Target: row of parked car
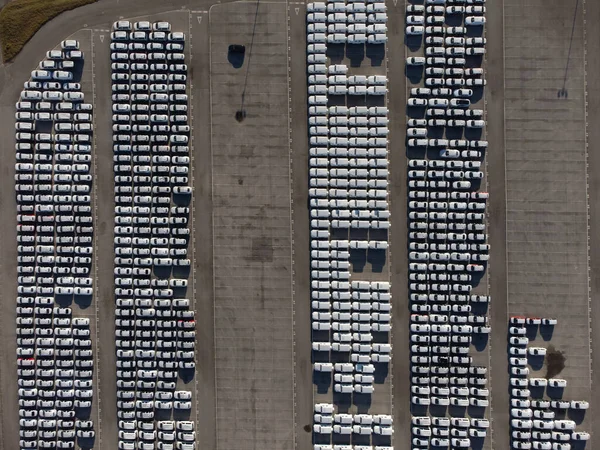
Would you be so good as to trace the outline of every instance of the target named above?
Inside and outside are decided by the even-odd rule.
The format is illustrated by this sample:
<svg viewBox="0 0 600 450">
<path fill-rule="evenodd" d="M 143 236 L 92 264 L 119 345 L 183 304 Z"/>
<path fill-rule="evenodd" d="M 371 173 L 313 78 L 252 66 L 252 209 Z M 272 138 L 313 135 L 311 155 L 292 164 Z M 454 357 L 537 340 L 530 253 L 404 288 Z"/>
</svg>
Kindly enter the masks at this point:
<svg viewBox="0 0 600 450">
<path fill-rule="evenodd" d="M 93 278 L 91 274 L 94 231 L 91 212 L 91 145 L 93 129 L 92 105 L 85 103 L 80 84 L 73 75 L 83 65 L 83 55 L 76 40 L 64 40 L 60 49 L 49 51 L 25 83 L 15 112 L 16 148 L 15 183 L 17 204 L 17 360 L 20 448 L 75 448 L 77 439 L 80 445 L 90 444 L 95 436 L 93 421 L 85 419 L 85 411 L 91 410 L 94 393 L 93 378 L 94 363 L 89 318 L 75 317 L 70 305 L 75 297 L 85 302 L 93 297 Z"/>
<path fill-rule="evenodd" d="M 388 229 L 390 225 L 388 197 L 388 110 L 386 106 L 365 106 L 370 96 L 386 96 L 388 80 L 386 75 L 362 75 L 355 72 L 351 75 L 346 64 L 328 64 L 327 45 L 383 44 L 387 41 L 386 6 L 382 1 L 357 2 L 330 1 L 308 3 L 307 10 L 308 117 L 310 153 L 309 168 L 311 239 L 312 350 L 315 356 L 314 369 L 317 373 L 330 373 L 335 394 L 370 395 L 375 391 L 375 365 L 390 363 L 392 348 L 388 340 L 391 323 L 390 282 L 351 281 L 350 252 L 378 252 L 383 259 L 389 242 L 367 237 L 372 229 Z M 390 416 L 384 424 L 375 423 L 372 415 L 332 415 L 333 410 L 329 413 L 315 415 L 313 433 L 321 439 L 331 439 L 331 434 L 391 436 L 393 430 Z M 360 240 L 332 239 L 332 233 L 349 232 L 349 229 L 363 229 L 366 237 Z M 315 449 L 361 449 L 374 447 L 357 445 L 331 445 L 315 444 Z M 362 96 L 365 105 L 348 106 L 340 98 L 357 100 Z M 347 358 L 346 362 L 332 363 L 331 352 Z M 329 106 L 330 98 L 334 96 L 337 106 Z"/>
<path fill-rule="evenodd" d="M 192 302 L 185 296 L 191 262 L 188 248 L 190 233 L 190 164 L 187 79 L 184 49 L 185 34 L 172 31 L 169 22 L 131 22 L 122 20 L 114 23 L 111 37 L 113 136 L 115 185 L 115 279 L 117 371 L 117 413 L 119 420 L 119 449 L 191 450 L 196 448 L 193 422 L 175 422 L 158 420 L 172 414 L 175 409 L 181 413 L 192 409 L 192 391 L 176 389 L 179 377 L 192 378 L 195 371 L 195 316 Z"/>
<path fill-rule="evenodd" d="M 393 433 L 393 421 L 392 416 L 383 414 L 358 414 L 336 413 L 334 404 L 319 403 L 315 405 L 313 432 L 319 436 L 335 434 L 342 435 L 372 435 L 391 436 Z M 392 450 L 391 446 L 351 445 L 347 444 L 330 445 L 328 444 L 314 444 L 314 450 Z"/>
<path fill-rule="evenodd" d="M 311 44 L 316 43 L 361 45 L 362 44 L 383 44 L 387 42 L 387 27 L 385 22 L 373 22 L 367 24 L 368 16 L 362 16 L 358 14 L 368 14 L 385 13 L 387 8 L 384 2 L 378 2 L 366 4 L 362 2 L 354 2 L 350 3 L 336 2 L 327 4 L 323 2 L 313 2 L 308 5 L 308 12 L 314 14 L 307 26 L 307 42 Z M 335 15 L 332 20 L 328 25 L 323 18 L 324 13 L 334 14 L 346 12 L 352 15 L 352 22 L 338 21 Z M 376 16 L 372 16 L 373 21 Z M 382 16 L 378 16 L 379 21 Z"/>
<path fill-rule="evenodd" d="M 563 401 L 561 393 L 567 386 L 567 379 L 530 377 L 530 366 L 541 366 L 547 352 L 546 348 L 531 346 L 527 334 L 527 327 L 554 327 L 557 323 L 556 319 L 518 316 L 512 316 L 509 321 L 508 336 L 508 355 L 510 372 L 511 414 L 511 440 L 513 449 L 558 450 L 570 450 L 575 441 L 588 441 L 591 434 L 576 430 L 576 421 L 557 418 L 556 413 L 567 410 L 585 410 L 589 408 L 588 401 Z M 547 391 L 550 398 L 561 398 L 560 400 L 544 400 L 542 391 Z"/>
<path fill-rule="evenodd" d="M 409 292 L 412 312 L 410 328 L 411 350 L 411 402 L 415 416 L 411 423 L 413 448 L 468 448 L 486 437 L 489 423 L 483 419 L 460 417 L 431 417 L 430 406 L 449 410 L 451 415 L 466 408 L 484 409 L 489 405 L 489 391 L 487 387 L 487 367 L 475 365 L 469 351 L 473 340 L 490 332 L 485 305 L 490 297 L 471 292 L 484 273 L 489 256 L 486 227 L 486 205 L 488 194 L 479 190 L 484 174 L 483 158 L 488 142 L 480 138 L 485 124 L 484 111 L 471 107 L 475 92 L 479 94 L 485 85 L 484 72 L 478 65 L 485 50 L 485 38 L 472 36 L 485 23 L 484 8 L 473 0 L 467 5 L 453 1 L 429 0 L 424 4 L 406 4 L 406 42 L 413 51 L 415 43 L 425 44 L 422 56 L 407 57 L 407 76 L 413 81 L 417 73 L 423 85 L 412 87 L 408 101 L 407 140 L 408 164 Z"/>
</svg>

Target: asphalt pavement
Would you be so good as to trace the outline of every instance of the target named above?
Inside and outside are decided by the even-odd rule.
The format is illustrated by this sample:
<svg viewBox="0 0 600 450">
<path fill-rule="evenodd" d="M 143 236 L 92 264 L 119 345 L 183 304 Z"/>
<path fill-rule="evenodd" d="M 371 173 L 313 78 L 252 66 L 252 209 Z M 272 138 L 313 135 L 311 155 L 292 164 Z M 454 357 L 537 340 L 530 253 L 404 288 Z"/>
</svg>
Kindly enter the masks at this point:
<svg viewBox="0 0 600 450">
<path fill-rule="evenodd" d="M 389 90 L 388 99 L 390 126 L 389 144 L 390 174 L 390 211 L 391 215 L 390 242 L 390 274 L 392 301 L 392 326 L 391 341 L 393 348 L 393 372 L 392 370 L 394 434 L 393 442 L 396 448 L 410 448 L 411 436 L 410 389 L 410 353 L 409 334 L 410 308 L 408 296 L 408 273 L 407 184 L 406 180 L 407 168 L 407 160 L 405 148 L 406 126 L 407 83 L 404 75 L 405 61 L 404 29 L 405 17 L 405 2 L 388 1 L 388 38 L 387 49 Z"/>
<path fill-rule="evenodd" d="M 312 440 L 312 423 L 314 407 L 311 351 L 310 254 L 310 224 L 308 204 L 308 178 L 309 174 L 308 163 L 309 155 L 307 121 L 306 37 L 306 9 L 304 5 L 288 5 L 288 31 L 290 39 L 289 64 L 290 105 L 291 149 L 291 174 L 293 261 L 294 282 L 293 287 L 294 309 L 295 399 L 295 421 L 296 449 L 310 448 Z"/>
<path fill-rule="evenodd" d="M 8 212 L 0 225 L 0 338 L 4 344 L 0 349 L 0 450 L 18 448 L 18 417 L 13 412 L 17 410 L 14 312 L 16 285 L 16 231 L 14 185 L 14 103 L 29 72 L 42 58 L 45 51 L 82 28 L 91 28 L 96 92 L 95 104 L 96 152 L 104 156 L 96 158 L 97 297 L 100 326 L 99 341 L 102 441 L 102 448 L 116 448 L 116 422 L 114 364 L 114 308 L 112 304 L 112 261 L 113 185 L 111 177 L 100 174 L 112 174 L 108 50 L 108 36 L 97 30 L 107 29 L 115 19 L 139 16 L 140 12 L 150 15 L 182 8 L 190 10 L 192 58 L 190 62 L 190 77 L 194 86 L 192 99 L 194 136 L 194 247 L 197 322 L 197 368 L 198 431 L 203 450 L 217 448 L 216 435 L 217 405 L 215 394 L 213 231 L 213 190 L 212 146 L 209 55 L 211 32 L 207 12 L 215 1 L 104 0 L 64 13 L 43 27 L 25 47 L 20 55 L 0 72 L 0 107 L 2 142 L 0 209 Z M 490 381 L 492 390 L 493 448 L 504 449 L 509 447 L 508 371 L 506 353 L 506 325 L 508 314 L 506 218 L 505 81 L 504 39 L 505 21 L 503 0 L 488 0 L 486 32 L 487 42 L 486 70 L 488 83 L 486 90 L 487 134 L 490 146 L 487 156 L 489 192 L 489 241 L 492 249 L 489 270 L 491 294 L 491 360 Z M 294 335 L 294 442 L 297 449 L 310 448 L 311 434 L 305 430 L 312 422 L 312 371 L 310 345 L 309 219 L 307 206 L 308 150 L 306 135 L 305 6 L 291 2 L 287 5 L 289 44 L 289 67 L 291 146 L 291 215 L 293 263 Z M 393 324 L 394 365 L 393 386 L 396 448 L 408 448 L 410 438 L 408 324 L 406 236 L 406 161 L 404 143 L 406 91 L 404 72 L 404 2 L 389 1 L 388 63 L 390 120 L 391 203 L 391 276 L 394 307 Z M 598 195 L 600 188 L 600 128 L 592 125 L 600 121 L 600 80 L 594 74 L 600 73 L 600 28 L 588 25 L 600 21 L 600 2 L 584 2 L 586 23 L 587 75 L 585 81 L 587 98 L 587 140 L 589 227 L 594 231 L 599 223 Z M 600 259 L 598 233 L 589 233 L 590 254 L 591 324 L 600 323 L 600 308 L 595 304 L 600 286 Z M 592 431 L 600 420 L 597 410 L 598 394 L 592 392 L 587 431 Z M 592 370 L 591 380 L 600 382 L 600 370 Z M 281 448 L 289 448 L 290 439 L 284 439 Z M 592 368 L 596 368 L 598 358 L 592 358 Z"/>
<path fill-rule="evenodd" d="M 486 155 L 487 163 L 487 178 L 490 197 L 488 204 L 488 223 L 490 251 L 490 263 L 488 267 L 491 300 L 490 311 L 490 322 L 491 328 L 490 341 L 491 363 L 488 382 L 492 393 L 490 398 L 492 422 L 491 436 L 492 448 L 510 448 L 509 424 L 510 418 L 508 390 L 509 380 L 507 348 L 508 295 L 506 278 L 507 274 L 506 253 L 506 207 L 504 117 L 504 23 L 503 0 L 489 0 L 486 27 L 487 48 L 486 67 L 487 86 L 485 90 L 486 100 L 487 136 L 489 144 L 489 150 Z"/>
</svg>

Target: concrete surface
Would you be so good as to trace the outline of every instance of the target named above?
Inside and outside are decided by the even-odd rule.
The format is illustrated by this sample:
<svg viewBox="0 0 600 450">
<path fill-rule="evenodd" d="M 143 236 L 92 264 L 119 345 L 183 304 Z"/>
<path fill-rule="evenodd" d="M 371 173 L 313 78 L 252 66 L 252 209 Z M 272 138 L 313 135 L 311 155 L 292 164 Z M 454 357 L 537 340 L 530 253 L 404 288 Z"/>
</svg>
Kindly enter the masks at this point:
<svg viewBox="0 0 600 450">
<path fill-rule="evenodd" d="M 310 224 L 308 204 L 308 168 L 309 150 L 307 136 L 307 89 L 306 66 L 306 8 L 303 4 L 288 5 L 290 49 L 289 76 L 290 91 L 291 168 L 293 251 L 293 278 L 294 298 L 300 300 L 294 303 L 294 316 L 295 394 L 295 423 L 296 449 L 309 448 L 312 442 L 312 426 L 314 406 L 313 395 L 313 382 L 311 339 L 310 270 Z"/>
<path fill-rule="evenodd" d="M 595 45 L 600 42 L 600 27 L 596 26 L 600 17 L 600 2 L 587 2 L 584 6 L 584 24 L 586 51 L 586 67 L 585 78 L 587 106 L 586 111 L 588 125 L 600 123 L 600 78 L 589 75 L 600 73 L 600 55 Z M 598 147 L 600 143 L 600 127 L 594 126 L 586 126 L 587 138 L 588 173 L 589 215 L 589 222 L 590 230 L 597 230 L 600 225 L 600 212 L 598 198 L 600 191 L 600 155 Z M 598 233 L 589 232 L 590 258 L 591 324 L 600 324 L 600 309 L 597 302 L 600 286 L 600 254 L 598 250 L 600 246 Z M 597 413 L 600 402 L 600 394 L 598 389 L 593 389 L 590 398 L 590 409 L 587 413 L 591 416 L 587 421 L 587 427 L 591 432 L 600 428 L 600 414 Z M 594 340 L 598 338 L 597 325 L 591 329 L 592 343 L 592 369 L 591 378 L 592 386 L 597 386 L 600 382 L 600 371 L 598 367 L 599 355 Z"/>
<path fill-rule="evenodd" d="M 284 3 L 250 2 L 212 7 L 210 13 L 211 111 L 213 194 L 214 313 L 216 390 L 216 449 L 292 448 L 294 439 L 292 298 L 290 173 L 288 119 L 287 36 L 287 11 Z M 227 47 L 233 43 L 245 44 L 246 51 L 242 62 L 228 54 Z"/>
<path fill-rule="evenodd" d="M 554 375 L 566 379 L 569 384 L 563 395 L 569 399 L 589 399 L 591 394 L 590 363 L 588 232 L 587 167 L 584 74 L 583 8 L 581 1 L 535 1 L 527 3 L 527 15 L 521 2 L 505 0 L 505 116 L 507 260 L 508 310 L 511 315 L 559 318 L 553 333 L 543 329 L 541 338 L 566 357 L 565 369 Z M 582 423 L 582 430 L 587 430 L 587 423 Z"/>
<path fill-rule="evenodd" d="M 590 123 L 597 123 L 600 112 L 600 81 L 594 76 L 586 77 L 588 108 L 584 109 L 583 48 L 587 45 L 588 75 L 600 71 L 599 28 L 589 25 L 600 21 L 600 4 L 594 3 L 578 0 L 520 3 L 513 1 L 489 0 L 486 30 L 488 40 L 486 105 L 490 146 L 488 166 L 491 260 L 489 272 L 492 299 L 491 372 L 493 420 L 493 448 L 508 448 L 508 410 L 506 356 L 506 312 L 560 316 L 550 343 L 568 356 L 563 374 L 569 382 L 566 398 L 584 398 L 590 394 L 586 286 L 587 261 L 585 205 L 589 205 L 591 230 L 598 225 L 597 197 L 599 186 L 598 127 L 585 128 L 585 112 Z M 218 136 L 210 137 L 209 22 L 207 12 L 212 1 L 103 1 L 63 14 L 42 28 L 17 58 L 0 73 L 0 106 L 2 141 L 0 208 L 10 212 L 0 225 L 0 313 L 2 317 L 0 359 L 0 448 L 17 448 L 16 416 L 6 412 L 16 410 L 14 300 L 16 274 L 13 127 L 14 103 L 27 74 L 41 58 L 43 52 L 83 27 L 91 28 L 95 62 L 108 60 L 108 39 L 100 40 L 101 30 L 119 18 L 159 12 L 183 7 L 195 11 L 189 17 L 192 32 L 193 56 L 190 73 L 194 89 L 194 135 L 196 306 L 198 313 L 198 365 L 199 433 L 205 449 L 217 448 L 215 429 L 213 318 L 213 281 L 212 216 L 206 213 L 221 194 L 213 192 L 209 177 L 225 176 L 225 167 L 210 169 L 210 148 L 223 152 Z M 304 4 L 287 4 L 289 18 L 291 94 L 294 297 L 299 299 L 294 308 L 295 357 L 293 361 L 291 337 L 284 339 L 289 367 L 295 362 L 295 431 L 288 399 L 278 411 L 288 433 L 268 448 L 291 448 L 295 439 L 297 448 L 308 448 L 311 434 L 303 430 L 312 420 L 310 336 L 308 260 L 306 105 Z M 404 143 L 405 116 L 404 55 L 402 51 L 404 3 L 389 2 L 389 45 L 389 62 L 391 118 L 391 178 L 392 243 L 391 254 L 392 291 L 394 304 L 394 388 L 395 442 L 403 448 L 409 447 L 409 411 L 406 282 L 406 197 Z M 107 252 L 101 244 L 112 241 L 112 204 L 97 203 L 97 257 L 100 369 L 114 366 L 112 325 L 115 313 L 110 306 L 112 283 L 112 245 Z M 100 370 L 102 447 L 115 448 L 107 436 L 114 433 L 114 369 Z M 96 94 L 96 154 L 110 154 L 108 96 Z M 589 234 L 590 250 L 591 299 L 595 299 L 600 285 L 597 233 Z M 252 116 L 239 125 L 230 113 L 215 119 L 231 130 L 251 124 Z M 112 197 L 112 180 L 95 183 L 98 199 Z M 286 21 L 283 5 L 268 13 L 278 17 L 278 23 L 270 25 L 279 33 Z M 280 116 L 268 120 L 285 128 L 287 102 L 278 99 Z M 112 160 L 96 157 L 96 173 L 112 173 Z M 517 235 L 524 235 L 529 249 L 526 260 L 515 248 Z M 253 175 L 245 165 L 245 184 L 226 187 L 241 196 Z M 227 269 L 231 263 L 221 248 L 215 248 L 214 261 Z M 272 332 L 291 336 L 292 307 L 282 310 L 288 329 Z M 96 68 L 96 86 L 108 86 L 105 67 Z M 568 98 L 556 97 L 562 87 L 570 47 L 566 86 Z M 217 356 L 232 351 L 218 347 L 218 335 L 234 329 L 226 326 L 217 331 Z M 283 48 L 271 60 L 278 67 L 285 67 Z M 225 376 L 222 387 L 235 380 L 239 388 L 249 381 Z M 581 182 L 588 174 L 590 201 L 586 200 Z M 233 108 L 237 103 L 223 95 L 220 108 Z M 600 321 L 600 309 L 592 304 L 592 324 Z M 549 199 L 539 187 L 547 182 L 555 196 Z M 593 417 L 597 395 L 592 396 L 589 415 L 595 423 L 600 416 Z M 555 219 L 560 208 L 572 208 L 576 212 Z M 216 225 L 214 241 L 234 241 L 230 236 L 220 236 Z M 520 59 L 539 69 L 526 71 L 518 66 Z M 523 210 L 548 221 L 523 219 Z M 240 442 L 249 446 L 251 432 L 245 431 Z M 560 298 L 548 295 L 562 286 L 565 293 Z M 224 205 L 215 203 L 215 218 L 227 219 L 218 212 Z M 527 263 L 528 279 L 521 277 L 523 263 Z M 280 281 L 269 280 L 263 287 L 276 287 Z M 242 36 L 250 31 L 239 28 L 233 36 Z M 292 266 L 288 262 L 284 279 L 291 276 Z M 593 430 L 587 417 L 581 429 Z M 244 141 L 256 142 L 256 136 L 244 135 Z M 291 383 L 293 372 L 287 367 L 287 381 Z M 291 387 L 287 386 L 285 399 L 292 398 Z M 282 299 L 289 304 L 292 295 L 289 291 Z M 561 259 L 561 266 L 545 262 Z M 239 83 L 232 77 L 231 85 L 239 89 Z M 530 300 L 544 297 L 543 305 Z M 573 278 L 561 278 L 566 269 Z M 549 279 L 561 286 L 549 288 Z M 241 356 L 230 370 L 240 367 Z M 288 239 L 286 260 L 291 258 Z M 216 421 L 229 420 L 220 414 Z M 589 152 L 584 138 L 587 130 Z M 518 208 L 525 200 L 528 208 Z M 596 369 L 591 380 L 600 376 Z M 587 172 L 581 161 L 587 159 Z M 224 270 L 220 276 L 233 276 Z M 243 7 L 253 9 L 254 2 Z"/>
</svg>

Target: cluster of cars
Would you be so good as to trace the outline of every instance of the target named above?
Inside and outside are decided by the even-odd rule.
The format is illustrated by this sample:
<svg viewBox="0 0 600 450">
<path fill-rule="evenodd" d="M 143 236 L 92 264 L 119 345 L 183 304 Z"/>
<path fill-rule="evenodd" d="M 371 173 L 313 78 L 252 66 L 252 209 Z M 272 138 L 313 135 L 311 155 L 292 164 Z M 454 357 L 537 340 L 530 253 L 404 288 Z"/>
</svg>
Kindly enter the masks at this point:
<svg viewBox="0 0 600 450">
<path fill-rule="evenodd" d="M 73 74 L 83 63 L 83 55 L 76 40 L 64 40 L 59 49 L 50 50 L 25 83 L 15 113 L 16 147 L 15 182 L 17 206 L 17 304 L 16 313 L 20 448 L 75 448 L 77 438 L 82 446 L 95 436 L 92 420 L 84 420 L 83 414 L 91 408 L 93 396 L 93 361 L 92 344 L 88 318 L 73 317 L 72 303 L 74 298 L 90 300 L 94 292 L 91 271 L 93 247 L 93 229 L 90 192 L 92 181 L 90 170 L 93 126 L 92 105 L 85 103 L 80 83 L 75 80 Z"/>
<path fill-rule="evenodd" d="M 413 416 L 411 422 L 413 434 L 412 444 L 414 448 L 470 448 L 474 442 L 479 442 L 486 437 L 490 424 L 486 418 L 445 417 Z"/>
<path fill-rule="evenodd" d="M 388 109 L 384 106 L 366 106 L 368 100 L 387 93 L 387 76 L 351 74 L 346 64 L 328 64 L 327 49 L 328 44 L 386 43 L 386 7 L 384 2 L 359 2 L 329 1 L 309 3 L 307 7 L 307 35 L 309 151 L 309 186 L 311 229 L 311 256 L 312 348 L 315 355 L 314 371 L 332 374 L 334 392 L 342 394 L 371 394 L 374 390 L 375 364 L 390 363 L 392 349 L 388 342 L 391 325 L 390 282 L 351 281 L 350 252 L 373 252 L 385 257 L 388 241 L 371 237 L 371 230 L 390 228 L 390 216 L 388 198 Z M 352 229 L 362 229 L 363 239 L 343 239 Z M 341 356 L 346 362 L 332 363 L 332 358 L 339 361 Z M 327 106 L 334 98 L 336 106 Z M 315 434 L 321 427 L 315 422 Z M 333 233 L 338 233 L 339 239 L 332 238 Z M 357 106 L 344 106 L 351 101 Z"/>
<path fill-rule="evenodd" d="M 309 23 L 307 31 L 307 43 L 318 48 L 330 44 L 349 44 L 353 45 L 370 44 L 385 44 L 387 40 L 387 8 L 384 0 L 363 0 L 346 2 L 342 1 L 314 2 L 307 4 L 307 22 Z"/>
<path fill-rule="evenodd" d="M 154 440 L 158 439 L 158 444 L 157 448 L 175 448 L 188 449 L 195 448 L 196 435 L 194 422 L 181 420 L 177 421 L 165 420 L 160 420 L 156 422 L 144 421 L 139 422 L 126 420 L 119 420 L 118 425 L 119 449 L 129 450 L 133 450 L 141 448 L 149 448 Z M 135 444 L 136 440 L 139 441 L 138 445 Z"/>
<path fill-rule="evenodd" d="M 314 409 L 314 421 L 313 430 L 315 434 L 320 436 L 333 434 L 342 435 L 370 435 L 391 436 L 393 433 L 393 421 L 392 416 L 380 414 L 379 415 L 363 414 L 336 413 L 334 404 L 317 403 Z M 313 450 L 390 450 L 394 447 L 379 445 L 375 446 L 365 445 L 357 445 L 339 444 L 335 445 L 325 444 L 314 444 Z"/>
<path fill-rule="evenodd" d="M 408 171 L 409 285 L 411 312 L 411 388 L 413 409 L 434 406 L 449 407 L 451 411 L 460 411 L 455 407 L 486 408 L 489 403 L 486 367 L 474 365 L 470 352 L 471 340 L 478 335 L 491 333 L 484 308 L 476 308 L 477 304 L 490 302 L 489 296 L 473 294 L 472 289 L 485 270 L 489 255 L 486 228 L 486 205 L 488 194 L 478 190 L 484 176 L 483 159 L 488 143 L 480 138 L 485 123 L 483 110 L 471 108 L 475 90 L 479 95 L 486 84 L 480 58 L 485 52 L 485 38 L 477 36 L 485 22 L 485 0 L 426 0 L 425 4 L 406 4 L 406 24 L 407 44 L 424 43 L 423 56 L 411 56 L 406 59 L 408 77 L 418 73 L 424 85 L 411 88 L 408 104 L 407 137 Z M 413 448 L 468 448 L 473 440 L 485 438 L 489 424 L 484 420 L 454 417 L 450 419 L 421 415 L 412 419 Z"/>
<path fill-rule="evenodd" d="M 486 9 L 484 0 L 426 0 L 425 5 L 419 4 L 407 4 L 406 11 L 406 35 L 411 35 L 442 36 L 464 36 L 466 32 L 463 26 L 445 28 L 448 16 L 461 17 L 465 26 L 483 26 L 486 21 L 485 15 Z M 426 56 L 434 56 L 438 53 L 432 49 L 437 45 L 443 45 L 443 41 L 431 39 L 427 42 Z M 454 51 L 441 51 L 441 54 L 458 55 L 463 55 L 465 51 L 458 50 Z M 451 41 L 450 45 L 461 46 Z"/>
<path fill-rule="evenodd" d="M 511 417 L 511 440 L 513 449 L 538 450 L 571 450 L 573 443 L 577 441 L 586 441 L 590 439 L 590 433 L 575 430 L 576 421 L 556 418 L 556 413 L 570 409 L 583 410 L 590 408 L 588 401 L 547 400 L 543 398 L 543 391 L 560 390 L 567 387 L 566 379 L 529 377 L 530 371 L 528 366 L 536 360 L 541 364 L 546 354 L 546 348 L 529 346 L 527 334 L 528 327 L 554 327 L 557 323 L 557 319 L 516 316 L 512 316 L 509 321 L 508 337 L 509 341 L 508 354 L 510 371 Z M 557 397 L 549 391 L 549 398 Z"/>
<path fill-rule="evenodd" d="M 189 220 L 191 195 L 187 79 L 184 49 L 185 34 L 171 31 L 169 22 L 134 22 L 123 20 L 114 23 L 111 36 L 113 137 L 115 188 L 115 263 L 114 267 L 117 364 L 117 413 L 119 420 L 119 449 L 194 450 L 196 446 L 192 423 L 155 421 L 158 415 L 170 414 L 172 410 L 192 410 L 192 392 L 187 390 L 176 390 L 179 377 L 191 378 L 195 370 L 195 315 L 185 294 L 191 262 L 188 253 L 190 230 Z"/>
<path fill-rule="evenodd" d="M 310 75 L 308 79 L 309 104 L 324 107 L 328 103 L 327 95 L 335 96 L 339 95 L 360 96 L 379 96 L 387 94 L 387 77 L 383 75 L 348 75 L 348 67 L 344 64 L 326 65 L 326 54 L 312 54 L 311 61 L 320 66 L 319 73 Z M 389 134 L 387 118 L 373 118 L 380 116 L 384 116 L 388 114 L 376 114 L 371 118 L 367 108 L 363 107 L 363 112 L 357 112 L 354 119 L 340 117 L 331 125 L 331 129 L 327 130 L 321 128 L 321 133 L 317 133 L 318 128 L 311 129 L 310 136 L 319 136 L 360 137 L 364 138 L 373 137 L 385 137 Z M 316 122 L 315 127 L 327 127 L 328 123 Z M 349 112 L 337 114 L 343 116 L 348 116 Z"/>
<path fill-rule="evenodd" d="M 390 286 L 388 282 L 347 281 L 343 282 L 331 282 L 335 290 L 328 292 L 316 289 L 323 288 L 320 281 L 313 278 L 312 313 L 313 342 L 312 346 L 313 352 L 335 352 L 349 355 L 349 362 L 332 363 L 328 362 L 314 362 L 314 371 L 334 373 L 334 391 L 340 393 L 358 393 L 369 394 L 373 392 L 375 366 L 372 363 L 390 363 L 392 346 L 384 342 L 373 342 L 374 338 L 373 333 L 386 337 L 391 329 L 391 303 Z M 318 331 L 328 331 L 329 341 L 313 340 L 324 335 Z"/>
<path fill-rule="evenodd" d="M 316 403 L 315 408 L 313 431 L 317 434 L 360 434 L 365 435 L 378 434 L 384 436 L 391 436 L 394 432 L 392 426 L 393 423 L 392 416 L 385 414 L 335 414 L 333 405 L 326 403 Z M 356 446 L 338 447 L 339 446 L 329 447 L 335 450 L 345 450 L 346 448 L 364 450 L 363 446 Z M 378 447 L 378 449 L 385 449 L 390 447 Z M 319 447 L 320 450 L 326 450 L 322 447 Z"/>
</svg>

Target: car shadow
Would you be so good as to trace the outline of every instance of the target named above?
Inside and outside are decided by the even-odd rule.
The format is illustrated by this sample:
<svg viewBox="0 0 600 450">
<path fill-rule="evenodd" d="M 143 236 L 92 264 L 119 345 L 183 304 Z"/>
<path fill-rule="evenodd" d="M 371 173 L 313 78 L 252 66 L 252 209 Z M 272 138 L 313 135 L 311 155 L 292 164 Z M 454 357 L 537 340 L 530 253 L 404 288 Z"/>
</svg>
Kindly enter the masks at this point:
<svg viewBox="0 0 600 450">
<path fill-rule="evenodd" d="M 372 395 L 370 394 L 354 393 L 352 397 L 352 403 L 356 408 L 358 414 L 366 414 L 368 413 L 372 403 Z"/>
<path fill-rule="evenodd" d="M 546 394 L 550 399 L 555 400 L 559 400 L 563 398 L 564 392 L 564 388 L 560 387 L 555 387 L 547 386 L 546 390 Z"/>
<path fill-rule="evenodd" d="M 386 52 L 386 46 L 382 44 L 367 44 L 365 53 L 367 58 L 371 60 L 371 67 L 377 67 L 381 66 L 385 58 Z"/>
<path fill-rule="evenodd" d="M 404 44 L 407 46 L 410 51 L 415 52 L 419 50 L 423 42 L 423 35 L 411 35 L 405 34 Z"/>
<path fill-rule="evenodd" d="M 175 409 L 173 409 L 173 419 L 177 421 L 189 421 L 191 414 L 191 410 Z"/>
<path fill-rule="evenodd" d="M 424 66 L 420 65 L 406 65 L 405 71 L 405 75 L 409 80 L 413 84 L 419 84 L 423 77 L 424 70 Z"/>
<path fill-rule="evenodd" d="M 579 425 L 579 424 L 583 423 L 586 414 L 586 410 L 580 409 L 569 409 L 568 411 L 568 415 L 569 419 L 574 421 L 575 423 Z"/>
<path fill-rule="evenodd" d="M 80 420 L 88 420 L 91 416 L 91 412 L 92 408 L 90 407 L 88 408 L 75 408 L 75 417 Z"/>
<path fill-rule="evenodd" d="M 529 354 L 527 355 L 528 363 L 532 369 L 537 371 L 542 369 L 544 365 L 545 357 L 541 355 L 533 355 Z"/>
<path fill-rule="evenodd" d="M 195 374 L 195 369 L 179 369 L 178 372 L 179 376 L 183 382 L 185 384 L 187 384 L 194 380 Z"/>
<path fill-rule="evenodd" d="M 77 438 L 77 442 L 80 448 L 83 450 L 93 449 L 95 444 L 95 437 L 93 438 Z"/>
<path fill-rule="evenodd" d="M 317 389 L 317 393 L 326 394 L 329 390 L 331 386 L 332 378 L 332 372 L 327 372 L 313 371 L 313 383 Z"/>
<path fill-rule="evenodd" d="M 245 53 L 229 51 L 228 52 L 227 58 L 228 62 L 233 66 L 231 67 L 238 69 L 242 67 L 244 62 L 245 57 Z"/>
<path fill-rule="evenodd" d="M 530 396 L 533 399 L 543 399 L 545 391 L 545 387 L 541 386 L 529 386 Z"/>
<path fill-rule="evenodd" d="M 345 53 L 345 44 L 327 44 L 326 56 L 330 58 L 330 64 L 341 64 L 343 61 Z"/>
<path fill-rule="evenodd" d="M 366 260 L 371 264 L 371 268 L 372 272 L 377 273 L 381 273 L 386 262 L 386 250 L 379 250 L 369 249 L 366 253 Z"/>
<path fill-rule="evenodd" d="M 376 363 L 375 365 L 374 363 L 375 370 L 373 374 L 374 378 L 374 383 L 377 384 L 383 384 L 389 373 L 389 363 Z"/>
<path fill-rule="evenodd" d="M 540 328 L 540 335 L 544 341 L 549 341 L 551 340 L 553 335 L 554 327 L 553 325 L 541 325 Z"/>
<path fill-rule="evenodd" d="M 362 45 L 358 45 L 348 44 L 345 50 L 346 56 L 350 61 L 350 67 L 360 67 L 365 57 L 365 46 L 361 44 Z"/>
<path fill-rule="evenodd" d="M 352 271 L 356 273 L 363 273 L 367 260 L 367 252 L 364 250 L 351 249 L 350 252 L 350 256 L 349 261 L 352 266 Z"/>
<path fill-rule="evenodd" d="M 57 306 L 64 307 L 68 307 L 72 305 L 73 301 L 73 295 L 60 295 L 56 294 L 55 297 L 55 305 Z"/>
<path fill-rule="evenodd" d="M 74 295 L 74 303 L 78 305 L 81 309 L 86 309 L 90 307 L 91 305 L 93 296 L 91 295 Z"/>
<path fill-rule="evenodd" d="M 487 346 L 489 339 L 489 334 L 487 333 L 476 333 L 478 334 L 473 334 L 472 339 L 472 344 L 478 352 L 480 352 L 484 350 Z"/>
</svg>

